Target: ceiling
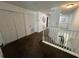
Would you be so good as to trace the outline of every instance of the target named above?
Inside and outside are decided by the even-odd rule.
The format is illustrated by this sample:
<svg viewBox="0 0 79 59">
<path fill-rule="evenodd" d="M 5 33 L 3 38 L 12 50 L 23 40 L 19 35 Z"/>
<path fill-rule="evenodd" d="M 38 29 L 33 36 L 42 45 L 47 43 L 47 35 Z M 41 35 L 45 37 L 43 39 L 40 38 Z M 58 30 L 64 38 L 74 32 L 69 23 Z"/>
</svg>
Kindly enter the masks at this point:
<svg viewBox="0 0 79 59">
<path fill-rule="evenodd" d="M 38 11 L 42 11 L 55 7 L 65 4 L 71 2 L 69 1 L 5 1 L 8 3 L 19 6 L 24 8 L 33 10 Z"/>
</svg>

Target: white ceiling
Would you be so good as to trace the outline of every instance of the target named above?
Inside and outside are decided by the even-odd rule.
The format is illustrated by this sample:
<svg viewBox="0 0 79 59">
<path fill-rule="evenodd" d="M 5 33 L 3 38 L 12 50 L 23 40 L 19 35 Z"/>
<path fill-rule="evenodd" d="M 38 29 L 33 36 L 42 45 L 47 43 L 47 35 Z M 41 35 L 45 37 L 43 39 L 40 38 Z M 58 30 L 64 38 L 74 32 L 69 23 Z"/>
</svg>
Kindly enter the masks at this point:
<svg viewBox="0 0 79 59">
<path fill-rule="evenodd" d="M 69 3 L 69 1 L 7 1 L 7 3 L 13 4 L 24 8 L 33 10 L 42 11 L 55 7 L 62 5 L 66 3 Z"/>
</svg>

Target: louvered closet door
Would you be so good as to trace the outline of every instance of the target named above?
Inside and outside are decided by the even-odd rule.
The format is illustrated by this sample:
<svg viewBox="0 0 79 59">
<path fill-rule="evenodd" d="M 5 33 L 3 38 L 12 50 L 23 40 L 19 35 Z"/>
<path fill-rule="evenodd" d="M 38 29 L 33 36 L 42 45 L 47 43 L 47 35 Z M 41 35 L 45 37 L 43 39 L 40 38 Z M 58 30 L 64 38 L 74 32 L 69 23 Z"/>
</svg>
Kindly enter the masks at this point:
<svg viewBox="0 0 79 59">
<path fill-rule="evenodd" d="M 11 42 L 17 40 L 16 31 L 14 24 L 14 21 L 15 17 L 13 16 L 13 12 L 4 11 L 0 10 L 0 31 L 2 34 L 4 44 L 10 43 Z"/>
<path fill-rule="evenodd" d="M 24 14 L 22 13 L 16 13 L 18 12 L 14 13 L 15 19 L 15 25 L 17 33 L 17 35 L 18 39 L 23 37 L 27 35 L 26 34 L 25 31 L 26 33 L 25 29 L 25 25 L 24 18 Z"/>
</svg>

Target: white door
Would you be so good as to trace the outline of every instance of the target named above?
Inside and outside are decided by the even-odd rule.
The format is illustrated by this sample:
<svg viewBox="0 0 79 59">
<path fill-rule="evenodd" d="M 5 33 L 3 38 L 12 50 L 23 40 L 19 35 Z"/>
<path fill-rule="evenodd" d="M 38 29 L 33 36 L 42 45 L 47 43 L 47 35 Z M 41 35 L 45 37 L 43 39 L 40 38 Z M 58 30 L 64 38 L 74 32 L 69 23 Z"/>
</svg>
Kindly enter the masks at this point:
<svg viewBox="0 0 79 59">
<path fill-rule="evenodd" d="M 4 11 L 0 10 L 0 30 L 2 34 L 4 43 L 5 44 L 9 43 L 17 39 L 15 26 L 14 25 L 14 19 L 13 12 Z"/>
<path fill-rule="evenodd" d="M 24 18 L 24 14 L 22 13 L 14 13 L 15 19 L 15 25 L 17 33 L 18 38 L 22 38 L 22 37 L 26 36 L 25 25 Z"/>
<path fill-rule="evenodd" d="M 27 34 L 28 36 L 31 32 L 30 29 L 30 25 L 28 24 L 30 24 L 29 20 L 29 16 L 28 13 L 25 13 L 24 18 L 25 16 L 25 26 Z"/>
<path fill-rule="evenodd" d="M 33 13 L 29 12 L 25 14 L 25 26 L 27 33 L 27 35 L 29 35 L 33 33 L 34 33 L 34 27 L 35 29 L 34 25 L 34 21 L 35 23 L 34 18 L 35 18 Z"/>
</svg>

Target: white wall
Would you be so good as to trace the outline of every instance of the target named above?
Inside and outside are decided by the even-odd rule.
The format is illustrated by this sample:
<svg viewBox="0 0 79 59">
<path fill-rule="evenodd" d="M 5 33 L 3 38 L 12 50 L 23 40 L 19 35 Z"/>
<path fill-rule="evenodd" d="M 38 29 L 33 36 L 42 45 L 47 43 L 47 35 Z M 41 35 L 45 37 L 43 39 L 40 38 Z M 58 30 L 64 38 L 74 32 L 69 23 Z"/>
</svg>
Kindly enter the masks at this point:
<svg viewBox="0 0 79 59">
<path fill-rule="evenodd" d="M 25 36 L 26 35 L 27 35 L 25 31 L 25 23 L 24 18 L 25 20 L 24 13 L 25 12 L 27 11 L 28 12 L 27 10 L 25 11 L 24 12 L 25 9 L 19 7 L 9 4 L 2 2 L 0 2 L 0 30 L 2 34 L 3 38 L 4 43 L 3 41 L 4 45 L 13 41 L 17 40 L 17 39 Z M 27 24 L 27 26 L 28 26 L 28 25 Z M 27 32 L 28 32 L 28 31 L 27 30 Z"/>
<path fill-rule="evenodd" d="M 15 19 L 14 18 L 15 29 L 16 27 L 17 37 L 20 38 L 26 36 L 25 26 L 24 15 L 23 13 L 19 13 L 15 12 L 13 13 L 12 13 Z"/>
<path fill-rule="evenodd" d="M 46 27 L 46 22 L 47 16 L 43 13 L 41 12 L 28 10 L 14 5 L 9 4 L 4 2 L 0 2 L 0 31 L 1 33 L 0 38 L 0 42 L 4 44 L 5 45 L 18 39 L 23 37 L 27 35 L 29 35 L 35 32 L 40 32 L 44 30 L 43 27 Z M 45 19 L 45 23 L 42 22 L 42 18 L 44 15 Z M 0 57 L 2 55 L 1 53 Z"/>
<path fill-rule="evenodd" d="M 7 12 L 2 10 L 0 10 L 0 30 L 2 34 L 3 38 L 3 40 L 4 42 L 2 43 L 6 44 L 17 39 L 15 26 L 14 25 L 14 20 L 13 22 L 14 18 L 14 17 L 12 13 L 11 12 Z"/>
<path fill-rule="evenodd" d="M 25 16 L 25 20 L 27 16 L 25 16 L 25 13 L 29 12 L 34 15 L 32 15 L 35 21 L 34 24 L 37 24 L 38 23 L 38 20 L 37 20 L 40 16 L 39 15 L 41 15 L 41 18 L 43 14 L 46 17 L 46 15 L 43 13 L 42 12 L 38 12 L 38 11 L 31 11 L 32 10 L 25 9 L 14 5 L 9 4 L 4 2 L 0 2 L 0 9 L 2 9 L 2 10 L 9 10 L 9 11 L 21 12 L 21 13 L 24 13 L 24 16 Z M 35 28 L 34 29 L 35 32 L 38 32 L 39 30 L 42 30 L 37 28 L 38 27 L 37 25 L 34 25 Z M 29 34 L 29 33 L 26 33 Z M 35 19 L 36 19 L 36 20 Z M 28 31 L 27 31 L 28 32 Z"/>
<path fill-rule="evenodd" d="M 9 4 L 4 2 L 0 2 L 0 30 L 2 33 L 4 42 L 2 43 L 6 44 L 16 40 L 27 35 L 29 35 L 35 32 L 40 32 L 44 30 L 43 27 L 46 27 L 47 15 L 41 12 L 28 10 L 14 5 Z M 42 19 L 43 15 L 45 18 L 45 23 L 43 23 Z"/>
<path fill-rule="evenodd" d="M 73 20 L 73 24 L 72 24 L 74 28 L 78 29 L 79 31 L 79 9 L 78 7 L 75 11 Z"/>
<path fill-rule="evenodd" d="M 55 29 L 53 27 L 57 26 L 55 27 L 57 27 L 59 23 L 60 14 L 60 10 L 58 8 L 54 8 L 52 12 L 49 16 L 48 19 L 49 19 L 48 22 L 49 34 L 47 34 L 51 37 L 58 35 L 56 33 L 55 31 L 54 33 Z M 52 33 L 53 33 L 53 34 L 52 35 Z"/>
<path fill-rule="evenodd" d="M 63 12 L 61 17 L 65 17 L 65 22 L 64 20 L 65 23 L 61 24 L 63 23 L 59 24 L 63 26 L 63 28 L 68 28 L 70 30 L 74 30 L 79 31 L 79 23 L 78 25 L 79 19 L 78 21 L 79 16 L 78 18 L 79 12 L 79 8 L 69 11 L 66 11 L 66 9 L 64 14 Z M 65 24 L 66 24 L 66 25 L 65 26 Z"/>
<path fill-rule="evenodd" d="M 37 22 L 37 12 L 28 12 L 30 11 L 24 13 L 25 19 L 25 26 L 27 34 L 27 35 L 31 35 L 30 34 L 38 31 L 36 30 L 37 28 L 36 29 Z"/>
<path fill-rule="evenodd" d="M 47 17 L 47 15 L 43 13 L 39 12 L 38 13 L 38 22 L 37 20 L 38 24 L 38 25 L 37 29 L 38 27 L 38 32 L 40 32 L 46 29 Z M 43 21 L 44 19 L 44 23 Z"/>
<path fill-rule="evenodd" d="M 60 10 L 58 8 L 54 8 L 53 11 L 50 12 L 52 12 L 50 16 L 49 17 L 48 23 L 49 21 L 48 26 L 50 27 L 54 26 L 58 26 L 60 14 Z"/>
</svg>

